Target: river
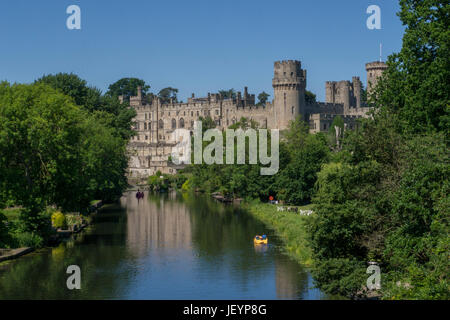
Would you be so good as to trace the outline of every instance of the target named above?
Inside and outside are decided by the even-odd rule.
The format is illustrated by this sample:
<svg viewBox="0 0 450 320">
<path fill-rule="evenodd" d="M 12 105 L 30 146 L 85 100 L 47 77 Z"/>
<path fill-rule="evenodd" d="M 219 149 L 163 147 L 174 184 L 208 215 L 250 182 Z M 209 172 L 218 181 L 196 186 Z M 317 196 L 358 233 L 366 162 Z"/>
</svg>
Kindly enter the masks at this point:
<svg viewBox="0 0 450 320">
<path fill-rule="evenodd" d="M 326 298 L 318 289 L 314 289 L 311 276 L 308 271 L 285 255 L 281 253 L 280 242 L 274 234 L 262 224 L 240 208 L 219 203 L 204 196 L 190 196 L 173 193 L 158 195 L 147 193 L 139 202 L 131 191 L 121 198 L 120 203 L 103 208 L 95 217 L 94 222 L 88 229 L 56 247 L 42 249 L 13 261 L 0 264 L 0 300 L 5 299 L 322 299 Z M 81 271 L 81 290 L 69 290 L 65 284 L 69 275 L 66 271 L 69 265 L 78 265 Z M 255 246 L 252 240 L 255 234 L 267 233 L 270 245 L 264 246 Z"/>
</svg>

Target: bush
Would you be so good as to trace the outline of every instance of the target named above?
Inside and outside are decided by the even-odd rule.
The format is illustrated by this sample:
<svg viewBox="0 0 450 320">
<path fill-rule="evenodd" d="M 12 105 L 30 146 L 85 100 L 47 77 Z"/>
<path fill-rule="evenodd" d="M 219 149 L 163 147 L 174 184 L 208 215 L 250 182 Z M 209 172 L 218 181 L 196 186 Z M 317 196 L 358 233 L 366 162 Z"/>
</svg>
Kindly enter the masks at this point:
<svg viewBox="0 0 450 320">
<path fill-rule="evenodd" d="M 17 233 L 14 235 L 15 245 L 17 247 L 30 247 L 37 248 L 42 247 L 44 243 L 44 239 L 40 236 L 34 233 L 26 232 L 22 232 L 24 233 Z"/>
<path fill-rule="evenodd" d="M 7 219 L 5 215 L 1 212 L 0 213 L 0 248 L 2 248 L 6 247 L 7 243 L 9 242 L 8 239 L 9 237 L 7 224 Z"/>
<path fill-rule="evenodd" d="M 191 190 L 192 188 L 192 183 L 190 179 L 188 179 L 183 183 L 181 188 L 183 192 L 187 192 Z"/>
<path fill-rule="evenodd" d="M 66 223 L 69 228 L 69 229 L 73 229 L 75 225 L 81 226 L 83 222 L 82 216 L 79 215 L 69 214 L 65 216 L 66 219 Z"/>
<path fill-rule="evenodd" d="M 57 211 L 53 213 L 51 217 L 52 226 L 58 229 L 59 228 L 63 229 L 67 227 L 67 221 L 65 215 L 59 211 Z"/>
</svg>

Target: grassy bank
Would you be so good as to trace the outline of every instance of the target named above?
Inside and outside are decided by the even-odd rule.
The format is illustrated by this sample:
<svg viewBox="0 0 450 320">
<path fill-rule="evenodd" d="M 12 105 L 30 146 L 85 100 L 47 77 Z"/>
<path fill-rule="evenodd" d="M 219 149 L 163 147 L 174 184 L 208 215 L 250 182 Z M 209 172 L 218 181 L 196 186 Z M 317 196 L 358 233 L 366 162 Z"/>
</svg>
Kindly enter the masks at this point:
<svg viewBox="0 0 450 320">
<path fill-rule="evenodd" d="M 308 245 L 307 236 L 307 232 L 305 226 L 305 222 L 308 217 L 302 216 L 295 212 L 277 211 L 277 207 L 274 205 L 257 202 L 252 202 L 245 205 L 250 213 L 269 227 L 275 231 L 278 236 L 282 239 L 286 253 L 298 262 L 307 266 L 311 266 L 312 262 L 312 252 Z M 301 210 L 311 210 L 313 205 L 306 205 L 308 206 L 298 207 Z"/>
</svg>

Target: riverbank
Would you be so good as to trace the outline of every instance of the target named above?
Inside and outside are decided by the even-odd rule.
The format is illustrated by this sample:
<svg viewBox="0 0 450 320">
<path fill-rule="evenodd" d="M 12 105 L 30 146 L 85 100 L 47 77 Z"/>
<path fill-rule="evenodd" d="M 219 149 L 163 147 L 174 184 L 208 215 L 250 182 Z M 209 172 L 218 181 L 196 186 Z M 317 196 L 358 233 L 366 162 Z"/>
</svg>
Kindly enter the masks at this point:
<svg viewBox="0 0 450 320">
<path fill-rule="evenodd" d="M 292 211 L 278 211 L 277 206 L 254 201 L 254 202 L 245 203 L 243 206 L 247 209 L 250 214 L 265 224 L 271 229 L 273 229 L 283 242 L 285 253 L 304 266 L 311 266 L 313 262 L 312 257 L 312 251 L 308 244 L 307 237 L 307 232 L 305 224 L 308 217 Z M 313 205 L 306 205 L 308 206 L 296 207 L 300 210 L 312 210 Z"/>
</svg>

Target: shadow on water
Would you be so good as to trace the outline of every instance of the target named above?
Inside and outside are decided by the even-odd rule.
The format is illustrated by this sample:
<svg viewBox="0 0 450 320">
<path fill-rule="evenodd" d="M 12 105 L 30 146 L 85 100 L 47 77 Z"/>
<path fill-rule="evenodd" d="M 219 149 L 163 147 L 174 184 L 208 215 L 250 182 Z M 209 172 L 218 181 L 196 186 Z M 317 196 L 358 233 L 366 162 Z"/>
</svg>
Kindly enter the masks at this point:
<svg viewBox="0 0 450 320">
<path fill-rule="evenodd" d="M 119 204 L 109 206 L 96 215 L 93 226 L 75 238 L 61 244 L 57 247 L 44 249 L 9 263 L 0 265 L 0 299 L 320 299 L 325 297 L 316 289 L 312 289 L 312 279 L 307 271 L 286 256 L 280 253 L 278 239 L 261 223 L 239 208 L 220 204 L 204 196 L 169 194 L 145 194 L 144 198 L 138 201 L 133 193 L 126 193 Z M 78 265 L 81 269 L 81 290 L 68 290 L 66 286 L 68 265 Z M 269 246 L 254 246 L 253 235 L 265 233 L 269 236 Z"/>
</svg>

